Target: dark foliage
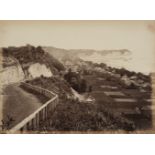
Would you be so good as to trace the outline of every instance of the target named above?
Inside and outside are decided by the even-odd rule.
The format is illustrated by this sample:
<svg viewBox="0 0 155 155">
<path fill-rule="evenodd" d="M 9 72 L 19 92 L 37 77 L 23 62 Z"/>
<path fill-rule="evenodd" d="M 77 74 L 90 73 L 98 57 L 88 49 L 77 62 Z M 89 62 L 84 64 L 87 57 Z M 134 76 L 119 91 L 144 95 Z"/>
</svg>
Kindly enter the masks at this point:
<svg viewBox="0 0 155 155">
<path fill-rule="evenodd" d="M 39 77 L 29 81 L 27 81 L 27 83 L 31 83 L 30 84 L 38 86 L 52 91 L 58 94 L 60 98 L 66 98 L 68 94 L 69 95 L 72 96 L 72 93 L 70 87 L 66 81 L 62 79 L 61 79 L 58 77 L 46 77 L 43 76 Z"/>
<path fill-rule="evenodd" d="M 43 64 L 44 64 L 51 69 L 52 72 L 55 73 L 58 71 L 64 70 L 65 69 L 63 65 L 64 64 L 62 64 L 56 59 L 51 55 L 47 53 L 43 50 L 41 46 L 36 47 L 29 45 L 25 46 L 19 47 L 13 47 L 3 48 L 3 55 L 6 56 L 11 56 L 17 59 L 22 66 L 23 66 L 23 64 L 33 63 L 37 62 Z"/>
<path fill-rule="evenodd" d="M 134 123 L 126 119 L 120 115 L 115 115 L 106 109 L 102 107 L 99 107 L 95 105 L 87 103 L 81 103 L 77 101 L 73 100 L 67 100 L 64 105 L 63 101 L 62 103 L 61 103 L 57 106 L 55 111 L 51 118 L 46 122 L 44 124 L 44 128 L 48 131 L 105 131 L 118 130 L 133 131 L 135 128 Z M 48 121 L 53 123 L 49 126 L 49 125 Z"/>
<path fill-rule="evenodd" d="M 71 87 L 80 93 L 85 93 L 87 90 L 87 84 L 86 80 L 81 77 L 80 73 L 76 73 L 71 71 L 71 69 L 69 69 L 68 74 L 67 72 L 64 76 L 64 78 L 71 86 Z"/>
</svg>

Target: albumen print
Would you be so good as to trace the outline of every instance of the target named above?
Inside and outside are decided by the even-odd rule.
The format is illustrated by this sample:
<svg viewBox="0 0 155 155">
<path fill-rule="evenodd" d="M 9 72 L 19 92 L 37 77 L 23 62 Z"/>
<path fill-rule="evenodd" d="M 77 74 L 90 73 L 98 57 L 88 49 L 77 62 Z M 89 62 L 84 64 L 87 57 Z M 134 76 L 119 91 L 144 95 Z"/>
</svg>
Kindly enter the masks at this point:
<svg viewBox="0 0 155 155">
<path fill-rule="evenodd" d="M 43 20 L 37 21 L 33 20 L 3 21 L 1 19 L 0 24 L 0 133 L 12 134 L 17 133 L 21 134 L 28 133 L 32 133 L 36 134 L 43 133 L 155 133 L 155 95 L 155 26 L 155 21 L 87 21 L 50 21 Z"/>
</svg>

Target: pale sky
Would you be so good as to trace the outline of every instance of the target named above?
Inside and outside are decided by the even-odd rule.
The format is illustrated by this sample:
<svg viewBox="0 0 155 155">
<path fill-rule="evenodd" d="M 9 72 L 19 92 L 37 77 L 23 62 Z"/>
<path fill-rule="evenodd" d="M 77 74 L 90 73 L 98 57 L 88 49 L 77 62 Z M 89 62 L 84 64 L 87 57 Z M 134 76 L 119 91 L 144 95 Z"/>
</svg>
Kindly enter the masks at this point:
<svg viewBox="0 0 155 155">
<path fill-rule="evenodd" d="M 70 49 L 71 48 L 82 48 L 103 49 L 117 49 L 121 48 L 138 49 L 145 49 L 152 45 L 154 35 L 151 31 L 150 25 L 152 26 L 154 23 L 150 21 L 0 21 L 0 42 L 1 46 L 6 46 L 13 45 L 17 46 L 24 45 L 28 43 L 34 45 L 44 45 L 53 46 Z"/>
<path fill-rule="evenodd" d="M 59 48 L 74 49 L 127 49 L 131 50 L 135 59 L 139 58 L 140 56 L 142 61 L 144 59 L 150 63 L 151 66 L 154 61 L 155 57 L 155 21 L 0 21 L 0 47 L 9 46 L 19 46 L 23 45 L 30 44 L 37 46 L 37 45 L 48 46 L 54 46 Z"/>
</svg>

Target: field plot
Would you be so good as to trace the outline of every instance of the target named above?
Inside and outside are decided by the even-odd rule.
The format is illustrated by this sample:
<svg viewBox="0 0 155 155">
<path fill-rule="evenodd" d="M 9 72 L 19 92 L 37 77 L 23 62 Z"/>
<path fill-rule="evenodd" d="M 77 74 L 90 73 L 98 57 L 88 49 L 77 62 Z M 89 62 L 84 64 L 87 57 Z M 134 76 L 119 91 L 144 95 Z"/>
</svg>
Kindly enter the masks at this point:
<svg viewBox="0 0 155 155">
<path fill-rule="evenodd" d="M 152 103 L 151 96 L 151 92 L 140 92 L 139 90 L 135 89 L 128 89 L 122 88 L 118 86 L 117 89 L 114 86 L 114 83 L 110 84 L 110 82 L 105 80 L 104 81 L 104 77 L 100 78 L 94 75 L 86 76 L 86 77 L 89 83 L 90 84 L 94 86 L 93 88 L 92 95 L 96 100 L 96 104 L 98 104 L 103 106 L 106 108 L 107 108 L 114 113 L 118 113 L 122 115 L 122 117 L 124 117 L 134 122 L 136 129 L 145 129 L 150 128 L 152 124 L 152 120 L 151 111 L 153 108 L 151 105 Z M 100 87 L 103 86 L 104 84 L 104 87 Z M 116 85 L 118 85 L 117 82 Z"/>
</svg>

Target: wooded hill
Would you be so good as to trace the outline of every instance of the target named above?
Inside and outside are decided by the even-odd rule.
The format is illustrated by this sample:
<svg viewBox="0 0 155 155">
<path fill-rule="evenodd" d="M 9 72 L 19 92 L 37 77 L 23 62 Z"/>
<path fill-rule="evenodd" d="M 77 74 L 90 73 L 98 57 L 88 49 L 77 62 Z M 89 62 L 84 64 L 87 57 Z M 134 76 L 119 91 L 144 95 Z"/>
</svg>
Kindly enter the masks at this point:
<svg viewBox="0 0 155 155">
<path fill-rule="evenodd" d="M 61 63 L 55 58 L 50 54 L 44 51 L 41 46 L 35 47 L 30 45 L 26 45 L 26 46 L 17 47 L 13 47 L 3 48 L 3 56 L 11 56 L 17 59 L 22 66 L 24 70 L 25 69 L 29 67 L 29 64 L 36 63 L 45 64 L 52 72 L 54 74 L 59 73 L 57 72 L 65 69 L 62 63 Z"/>
</svg>

